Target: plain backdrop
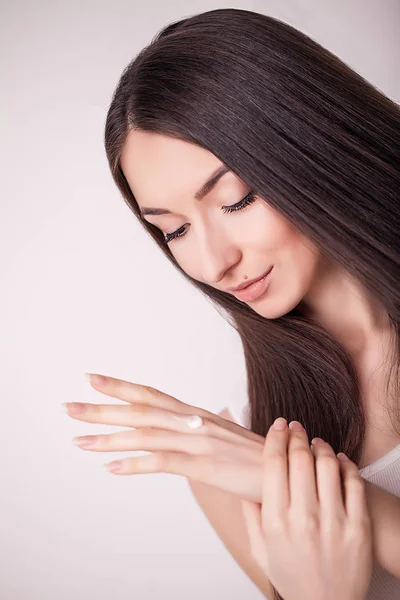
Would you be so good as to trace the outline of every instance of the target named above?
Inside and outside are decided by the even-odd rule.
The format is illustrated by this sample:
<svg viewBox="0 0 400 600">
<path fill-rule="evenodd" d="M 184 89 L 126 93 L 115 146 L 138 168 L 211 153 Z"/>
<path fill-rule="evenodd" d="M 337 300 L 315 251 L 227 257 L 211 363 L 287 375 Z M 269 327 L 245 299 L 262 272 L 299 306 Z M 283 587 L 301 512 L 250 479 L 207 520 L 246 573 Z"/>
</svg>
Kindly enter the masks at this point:
<svg viewBox="0 0 400 600">
<path fill-rule="evenodd" d="M 396 0 L 301 0 L 238 2 L 129 0 L 5 1 L 0 2 L 1 85 L 0 104 L 1 175 L 0 180 L 0 353 L 1 389 L 0 600 L 10 600 L 209 599 L 258 600 L 262 595 L 229 555 L 197 505 L 185 478 L 164 474 L 119 477 L 102 471 L 102 464 L 130 454 L 83 452 L 70 442 L 77 435 L 120 432 L 121 427 L 97 426 L 74 421 L 61 411 L 62 402 L 120 403 L 93 390 L 83 379 L 84 372 L 97 372 L 156 387 L 182 400 L 217 413 L 225 407 L 246 405 L 246 378 L 240 340 L 214 307 L 181 277 L 135 220 L 113 183 L 103 148 L 105 114 L 122 70 L 162 27 L 174 20 L 215 8 L 234 7 L 262 12 L 288 22 L 329 48 L 393 99 L 400 101 L 399 60 L 400 3 Z"/>
</svg>

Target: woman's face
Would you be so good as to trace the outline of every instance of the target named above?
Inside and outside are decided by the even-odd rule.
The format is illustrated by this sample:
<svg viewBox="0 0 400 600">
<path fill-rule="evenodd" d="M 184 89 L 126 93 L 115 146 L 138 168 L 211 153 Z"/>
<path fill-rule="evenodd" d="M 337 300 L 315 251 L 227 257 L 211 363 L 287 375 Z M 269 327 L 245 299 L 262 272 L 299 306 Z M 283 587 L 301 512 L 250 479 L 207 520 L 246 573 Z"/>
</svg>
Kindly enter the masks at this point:
<svg viewBox="0 0 400 600">
<path fill-rule="evenodd" d="M 227 170 L 200 200 L 196 194 L 217 170 L 225 166 L 217 157 L 205 149 L 181 140 L 154 133 L 132 130 L 128 135 L 121 158 L 121 167 L 140 209 L 163 209 L 167 214 L 145 214 L 144 218 L 161 230 L 165 237 L 176 232 L 180 235 L 168 242 L 171 253 L 184 271 L 193 278 L 217 289 L 234 295 L 247 304 L 256 312 L 268 319 L 278 318 L 293 309 L 307 294 L 315 280 L 321 254 L 315 245 L 261 198 L 248 196 L 251 191 L 232 171 Z M 267 287 L 255 286 L 253 296 L 258 291 L 261 295 L 244 301 L 231 289 L 263 276 L 272 267 Z M 235 205 L 232 213 L 226 210 Z"/>
</svg>

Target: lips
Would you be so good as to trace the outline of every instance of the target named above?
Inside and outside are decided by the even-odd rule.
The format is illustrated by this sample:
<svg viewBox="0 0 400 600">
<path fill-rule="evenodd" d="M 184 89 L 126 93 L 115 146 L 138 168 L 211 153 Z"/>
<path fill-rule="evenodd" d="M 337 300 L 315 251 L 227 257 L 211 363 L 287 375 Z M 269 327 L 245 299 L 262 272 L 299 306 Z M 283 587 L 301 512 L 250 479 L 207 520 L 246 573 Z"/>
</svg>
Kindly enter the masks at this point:
<svg viewBox="0 0 400 600">
<path fill-rule="evenodd" d="M 266 292 L 269 286 L 273 267 L 263 276 L 261 278 L 241 289 L 237 289 L 232 291 L 233 295 L 237 298 L 242 301 L 250 301 L 258 299 Z"/>
<path fill-rule="evenodd" d="M 228 292 L 231 292 L 235 293 L 240 290 L 244 289 L 257 282 L 261 280 L 267 274 L 272 270 L 272 267 L 270 267 L 267 272 L 266 272 L 261 276 L 258 278 L 251 280 L 250 282 L 244 283 L 236 287 L 228 288 L 227 289 Z"/>
</svg>

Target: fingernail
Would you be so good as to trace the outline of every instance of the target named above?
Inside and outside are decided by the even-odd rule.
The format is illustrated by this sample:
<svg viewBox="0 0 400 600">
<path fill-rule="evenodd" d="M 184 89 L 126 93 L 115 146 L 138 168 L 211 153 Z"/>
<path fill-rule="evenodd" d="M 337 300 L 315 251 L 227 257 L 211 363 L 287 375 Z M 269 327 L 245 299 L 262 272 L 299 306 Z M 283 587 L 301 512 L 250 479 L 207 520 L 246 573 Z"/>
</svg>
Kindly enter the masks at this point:
<svg viewBox="0 0 400 600">
<path fill-rule="evenodd" d="M 93 446 L 95 443 L 97 438 L 94 436 L 91 437 L 73 438 L 72 443 L 83 448 L 90 447 L 88 446 Z"/>
<path fill-rule="evenodd" d="M 311 443 L 311 444 L 315 445 L 323 443 L 325 443 L 324 440 L 318 437 L 315 438 L 314 437 Z"/>
<path fill-rule="evenodd" d="M 338 453 L 337 456 L 339 460 L 344 461 L 349 461 L 350 459 L 343 453 Z"/>
<path fill-rule="evenodd" d="M 296 421 L 292 421 L 291 423 L 290 421 L 289 427 L 291 430 L 300 431 L 305 431 L 304 427 L 302 426 L 300 422 Z"/>
<path fill-rule="evenodd" d="M 107 382 L 107 378 L 101 375 L 88 373 L 84 373 L 84 378 L 88 383 L 101 386 L 102 385 L 103 385 Z"/>
<path fill-rule="evenodd" d="M 103 465 L 103 467 L 106 471 L 113 472 L 113 473 L 116 472 L 120 471 L 121 467 L 121 462 L 119 461 L 113 461 L 113 462 Z"/>
<path fill-rule="evenodd" d="M 275 420 L 273 425 L 274 429 L 278 431 L 282 431 L 286 429 L 287 425 L 287 420 L 282 417 L 280 417 Z"/>
<path fill-rule="evenodd" d="M 72 415 L 79 414 L 83 413 L 85 409 L 85 404 L 79 403 L 63 403 L 62 405 L 62 409 L 68 414 Z"/>
</svg>

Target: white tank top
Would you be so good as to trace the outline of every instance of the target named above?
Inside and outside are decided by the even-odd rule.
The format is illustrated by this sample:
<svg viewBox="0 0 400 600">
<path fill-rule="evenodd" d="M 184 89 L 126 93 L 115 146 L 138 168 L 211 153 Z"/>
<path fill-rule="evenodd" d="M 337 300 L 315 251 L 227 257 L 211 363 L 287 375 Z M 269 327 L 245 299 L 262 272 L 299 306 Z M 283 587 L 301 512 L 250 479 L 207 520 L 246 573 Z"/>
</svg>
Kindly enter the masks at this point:
<svg viewBox="0 0 400 600">
<path fill-rule="evenodd" d="M 391 493 L 400 498 L 400 444 L 389 452 L 369 465 L 359 470 L 360 474 L 364 479 L 368 480 Z M 370 587 L 365 600 L 400 600 L 400 580 L 394 577 L 381 567 L 378 563 L 374 562 Z M 249 429 L 250 424 L 248 404 L 241 408 L 234 406 L 229 406 L 229 410 L 237 423 Z"/>
</svg>

